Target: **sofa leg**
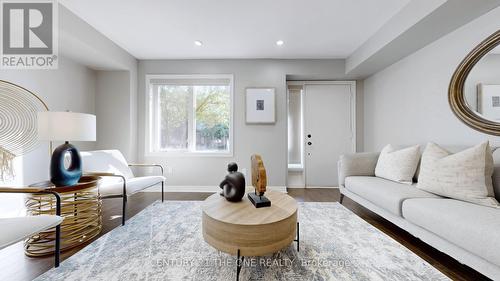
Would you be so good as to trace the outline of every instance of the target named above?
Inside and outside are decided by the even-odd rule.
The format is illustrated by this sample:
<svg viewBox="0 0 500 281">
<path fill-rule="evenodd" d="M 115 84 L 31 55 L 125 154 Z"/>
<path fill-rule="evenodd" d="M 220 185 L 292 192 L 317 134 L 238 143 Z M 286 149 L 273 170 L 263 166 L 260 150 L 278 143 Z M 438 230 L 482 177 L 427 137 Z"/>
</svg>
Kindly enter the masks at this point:
<svg viewBox="0 0 500 281">
<path fill-rule="evenodd" d="M 55 266 L 56 268 L 59 267 L 60 261 L 60 235 L 61 237 L 60 230 L 60 224 L 56 226 L 56 234 L 55 247 L 55 251 L 54 256 L 55 254 Z"/>
<path fill-rule="evenodd" d="M 124 195 L 122 205 L 122 226 L 125 225 L 126 215 L 126 207 L 127 197 L 128 196 Z"/>
<path fill-rule="evenodd" d="M 60 263 L 60 259 L 61 237 L 61 223 L 55 227 L 55 247 L 54 251 L 55 261 L 55 268 L 59 267 Z M 61 200 L 60 196 L 57 192 L 49 191 L 49 193 L 51 193 L 55 196 L 56 200 L 56 214 L 57 216 L 61 216 Z"/>
<path fill-rule="evenodd" d="M 340 196 L 340 200 L 339 201 L 341 205 L 343 202 L 344 197 L 345 195 L 341 193 Z"/>
<path fill-rule="evenodd" d="M 164 202 L 164 182 L 162 181 L 161 191 L 162 195 L 162 202 Z"/>
</svg>

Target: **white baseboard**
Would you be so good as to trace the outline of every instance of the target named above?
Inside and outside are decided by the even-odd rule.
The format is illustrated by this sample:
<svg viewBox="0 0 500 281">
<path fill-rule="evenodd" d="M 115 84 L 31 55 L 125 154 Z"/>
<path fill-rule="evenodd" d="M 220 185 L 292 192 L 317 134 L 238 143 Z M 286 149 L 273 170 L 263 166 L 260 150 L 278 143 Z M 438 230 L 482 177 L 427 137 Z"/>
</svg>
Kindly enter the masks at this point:
<svg viewBox="0 0 500 281">
<path fill-rule="evenodd" d="M 306 188 L 310 189 L 314 188 L 315 189 L 339 189 L 339 187 L 325 186 L 309 186 Z"/>
<path fill-rule="evenodd" d="M 166 185 L 165 188 L 165 192 L 193 192 L 212 193 L 219 192 L 221 189 L 217 186 L 172 186 Z M 267 186 L 267 190 L 277 191 L 287 193 L 287 191 L 286 186 Z M 151 187 L 142 191 L 143 192 L 161 192 L 161 185 L 158 185 Z M 247 189 L 253 189 L 253 187 L 247 185 Z"/>
<path fill-rule="evenodd" d="M 337 189 L 340 187 L 323 186 L 307 186 L 309 187 L 301 186 L 289 186 L 286 188 L 293 189 Z"/>
</svg>

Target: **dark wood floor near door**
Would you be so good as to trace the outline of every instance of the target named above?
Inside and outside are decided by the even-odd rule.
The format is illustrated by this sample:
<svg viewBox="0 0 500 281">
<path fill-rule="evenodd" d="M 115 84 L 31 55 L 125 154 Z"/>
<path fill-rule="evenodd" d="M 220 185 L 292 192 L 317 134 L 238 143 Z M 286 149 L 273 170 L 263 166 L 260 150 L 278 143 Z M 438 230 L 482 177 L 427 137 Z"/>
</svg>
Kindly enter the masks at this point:
<svg viewBox="0 0 500 281">
<path fill-rule="evenodd" d="M 457 280 L 482 280 L 486 278 L 472 269 L 463 265 L 446 255 L 436 250 L 384 219 L 346 197 L 343 202 L 344 206 L 351 210 L 363 219 L 400 243 L 415 253 L 452 279 Z M 53 267 L 53 257 L 39 258 L 29 258 L 24 255 L 22 243 L 18 243 L 0 251 L 0 280 L 31 280 Z M 338 189 L 289 189 L 289 194 L 298 201 L 313 202 L 338 202 L 340 195 Z M 121 199 L 108 199 L 103 201 L 103 229 L 100 236 L 119 226 L 121 219 Z M 161 197 L 158 193 L 148 192 L 142 192 L 129 197 L 127 215 L 130 218 Z M 212 193 L 167 193 L 166 200 L 203 200 Z M 74 254 L 84 246 L 69 251 L 62 254 L 63 260 Z"/>
</svg>

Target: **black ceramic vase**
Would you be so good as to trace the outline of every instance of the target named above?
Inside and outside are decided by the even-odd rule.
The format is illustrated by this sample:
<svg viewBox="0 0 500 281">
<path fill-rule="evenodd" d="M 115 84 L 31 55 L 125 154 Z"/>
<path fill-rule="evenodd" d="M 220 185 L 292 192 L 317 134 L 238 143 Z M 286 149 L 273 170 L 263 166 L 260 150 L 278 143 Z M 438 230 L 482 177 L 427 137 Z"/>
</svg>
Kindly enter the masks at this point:
<svg viewBox="0 0 500 281">
<path fill-rule="evenodd" d="M 50 172 L 51 182 L 57 186 L 69 186 L 77 184 L 82 175 L 82 162 L 81 157 L 76 147 L 66 141 L 65 143 L 57 147 L 54 151 L 51 158 L 50 167 Z M 66 169 L 64 164 L 66 152 L 69 152 L 71 156 L 71 162 L 68 168 Z"/>
<path fill-rule="evenodd" d="M 228 164 L 228 170 L 229 174 L 225 178 L 219 185 L 222 190 L 221 195 L 225 197 L 228 201 L 235 202 L 241 201 L 242 197 L 244 196 L 246 187 L 245 178 L 243 174 L 237 171 L 238 167 L 236 163 L 232 162 Z"/>
</svg>

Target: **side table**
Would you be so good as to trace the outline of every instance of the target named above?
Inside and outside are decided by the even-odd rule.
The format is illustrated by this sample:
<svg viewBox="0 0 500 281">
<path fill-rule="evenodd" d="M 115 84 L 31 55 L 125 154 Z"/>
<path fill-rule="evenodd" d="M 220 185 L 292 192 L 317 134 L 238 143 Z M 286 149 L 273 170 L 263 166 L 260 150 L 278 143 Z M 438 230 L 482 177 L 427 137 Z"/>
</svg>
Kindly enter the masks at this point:
<svg viewBox="0 0 500 281">
<path fill-rule="evenodd" d="M 67 250 L 83 244 L 96 236 L 100 233 L 102 226 L 101 200 L 99 195 L 98 188 L 100 177 L 92 176 L 83 176 L 77 185 L 57 187 L 49 181 L 42 182 L 30 185 L 32 187 L 42 188 L 59 193 L 61 200 L 61 215 L 64 219 L 61 225 L 61 251 Z M 32 257 L 49 255 L 54 253 L 55 228 L 42 232 L 27 239 L 24 244 L 25 254 Z M 55 214 L 55 210 L 56 206 L 54 197 L 43 194 L 31 194 L 26 197 L 25 203 L 28 215 Z"/>
</svg>

